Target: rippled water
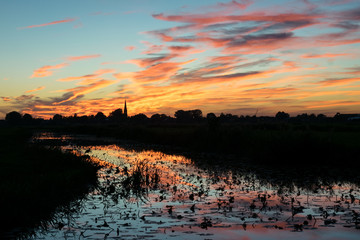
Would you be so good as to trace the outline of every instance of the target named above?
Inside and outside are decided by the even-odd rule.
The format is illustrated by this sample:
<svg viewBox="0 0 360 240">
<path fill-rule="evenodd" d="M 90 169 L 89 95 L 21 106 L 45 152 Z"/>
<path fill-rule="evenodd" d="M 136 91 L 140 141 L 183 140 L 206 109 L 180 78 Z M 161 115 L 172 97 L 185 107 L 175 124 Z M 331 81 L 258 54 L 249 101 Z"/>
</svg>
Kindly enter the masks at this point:
<svg viewBox="0 0 360 240">
<path fill-rule="evenodd" d="M 178 155 L 170 155 L 157 151 L 137 151 L 114 144 L 110 141 L 80 136 L 55 136 L 51 134 L 43 134 L 36 137 L 36 142 L 45 144 L 58 145 L 65 151 L 73 151 L 79 154 L 87 154 L 95 161 L 101 162 L 104 166 L 98 173 L 100 186 L 84 199 L 73 204 L 73 210 L 66 213 L 59 212 L 57 221 L 49 225 L 48 231 L 37 230 L 37 239 L 244 239 L 360 239 L 360 225 L 359 187 L 348 183 L 339 183 L 332 186 L 322 186 L 310 191 L 295 186 L 290 190 L 268 184 L 253 174 L 246 174 L 242 171 L 219 171 L 221 163 L 217 166 L 197 167 L 191 159 Z"/>
</svg>

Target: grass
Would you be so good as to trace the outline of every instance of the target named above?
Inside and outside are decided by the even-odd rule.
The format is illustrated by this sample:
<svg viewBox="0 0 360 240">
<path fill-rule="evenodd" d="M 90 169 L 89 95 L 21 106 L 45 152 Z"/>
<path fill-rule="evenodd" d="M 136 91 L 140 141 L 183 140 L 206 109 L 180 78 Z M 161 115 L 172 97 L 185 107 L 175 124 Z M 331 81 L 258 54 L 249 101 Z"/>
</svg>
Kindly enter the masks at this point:
<svg viewBox="0 0 360 240">
<path fill-rule="evenodd" d="M 0 180 L 0 198 L 1 216 L 4 221 L 0 226 L 0 235 L 15 229 L 19 232 L 23 232 L 30 228 L 42 225 L 46 227 L 46 220 L 51 220 L 56 208 L 63 206 L 87 193 L 91 188 L 97 184 L 97 171 L 99 167 L 90 161 L 88 157 L 80 157 L 70 153 L 63 153 L 59 149 L 34 146 L 29 145 L 28 141 L 33 132 L 28 128 L 9 127 L 0 129 L 0 167 L 1 171 Z"/>
<path fill-rule="evenodd" d="M 128 199 L 134 197 L 141 200 L 141 201 L 146 202 L 149 189 L 158 189 L 160 182 L 160 176 L 158 171 L 155 166 L 150 166 L 146 160 L 138 160 L 129 171 L 126 167 L 126 171 L 124 171 L 124 175 L 120 182 L 121 190 L 119 195 L 121 198 Z"/>
</svg>

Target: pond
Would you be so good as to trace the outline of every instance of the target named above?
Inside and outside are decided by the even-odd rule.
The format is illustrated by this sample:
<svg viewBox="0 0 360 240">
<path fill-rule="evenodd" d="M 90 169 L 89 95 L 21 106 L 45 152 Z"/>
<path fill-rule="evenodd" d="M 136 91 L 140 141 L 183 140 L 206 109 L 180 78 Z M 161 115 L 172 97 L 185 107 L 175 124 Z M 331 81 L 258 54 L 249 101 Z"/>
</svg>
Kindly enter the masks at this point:
<svg viewBox="0 0 360 240">
<path fill-rule="evenodd" d="M 305 187 L 292 184 L 280 186 L 267 181 L 261 176 L 239 169 L 224 168 L 221 158 L 214 164 L 197 164 L 195 160 L 181 155 L 174 155 L 155 150 L 142 150 L 134 145 L 116 143 L 110 139 L 102 139 L 86 136 L 73 136 L 44 133 L 38 135 L 33 141 L 41 144 L 58 145 L 62 150 L 89 155 L 93 161 L 101 163 L 104 167 L 98 171 L 99 186 L 83 199 L 72 203 L 72 209 L 56 213 L 56 221 L 51 223 L 46 230 L 36 229 L 36 239 L 241 239 L 245 240 L 260 239 L 360 239 L 360 212 L 359 187 L 351 182 L 339 182 L 332 184 L 319 184 L 314 187 Z"/>
</svg>

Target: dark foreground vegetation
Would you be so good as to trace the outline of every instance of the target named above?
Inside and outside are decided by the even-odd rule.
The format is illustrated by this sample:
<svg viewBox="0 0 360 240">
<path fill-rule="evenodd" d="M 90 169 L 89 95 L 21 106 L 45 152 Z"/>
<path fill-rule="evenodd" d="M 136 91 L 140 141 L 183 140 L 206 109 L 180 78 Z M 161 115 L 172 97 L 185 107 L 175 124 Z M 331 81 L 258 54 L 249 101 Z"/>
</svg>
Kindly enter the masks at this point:
<svg viewBox="0 0 360 240">
<path fill-rule="evenodd" d="M 323 181 L 350 181 L 354 183 L 360 183 L 358 171 L 360 164 L 360 124 L 358 115 L 336 114 L 333 118 L 322 115 L 306 114 L 290 117 L 287 113 L 279 112 L 273 117 L 239 116 L 224 114 L 219 116 L 209 113 L 205 118 L 200 110 L 177 111 L 174 118 L 161 114 L 155 114 L 149 118 L 144 113 L 129 117 L 118 108 L 107 117 L 102 112 L 94 116 L 74 116 L 65 117 L 57 114 L 50 120 L 35 119 L 30 115 L 13 112 L 8 114 L 5 121 L 0 122 L 0 152 L 1 156 L 0 203 L 2 216 L 7 222 L 0 227 L 8 230 L 16 225 L 21 232 L 23 228 L 44 225 L 46 219 L 50 219 L 55 208 L 63 205 L 89 191 L 89 184 L 96 185 L 96 172 L 98 168 L 86 158 L 60 152 L 53 149 L 47 149 L 37 146 L 29 146 L 26 142 L 33 132 L 46 131 L 73 134 L 89 134 L 101 137 L 111 137 L 123 140 L 132 140 L 148 144 L 152 148 L 162 146 L 161 150 L 165 152 L 179 151 L 181 155 L 198 154 L 194 161 L 200 166 L 216 166 L 225 172 L 232 168 L 257 174 L 267 182 L 280 186 L 295 182 L 299 185 L 304 184 L 313 186 L 317 183 L 327 184 Z"/>
<path fill-rule="evenodd" d="M 49 222 L 54 221 L 53 214 L 57 208 L 66 207 L 71 201 L 79 198 L 91 190 L 91 188 L 97 184 L 97 174 L 98 166 L 93 163 L 86 157 L 80 157 L 70 153 L 64 153 L 56 149 L 47 149 L 43 147 L 29 145 L 28 141 L 32 135 L 32 131 L 29 127 L 25 128 L 15 127 L 0 127 L 0 134 L 0 205 L 2 222 L 0 226 L 0 238 L 3 239 L 18 237 L 22 234 L 26 233 L 31 235 L 32 228 L 40 227 L 45 228 Z"/>
</svg>

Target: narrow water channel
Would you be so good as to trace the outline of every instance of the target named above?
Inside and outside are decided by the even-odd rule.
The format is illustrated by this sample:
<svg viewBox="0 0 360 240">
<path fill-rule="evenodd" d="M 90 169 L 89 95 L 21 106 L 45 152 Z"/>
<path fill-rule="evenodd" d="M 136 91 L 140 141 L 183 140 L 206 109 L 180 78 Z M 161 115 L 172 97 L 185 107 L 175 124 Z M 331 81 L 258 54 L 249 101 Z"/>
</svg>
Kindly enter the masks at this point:
<svg viewBox="0 0 360 240">
<path fill-rule="evenodd" d="M 242 171 L 218 171 L 221 167 L 221 161 L 215 166 L 198 167 L 193 160 L 180 155 L 171 155 L 152 150 L 129 150 L 129 146 L 123 147 L 112 142 L 94 138 L 92 143 L 89 137 L 61 135 L 47 134 L 36 136 L 35 143 L 58 145 L 65 151 L 72 151 L 76 153 L 89 155 L 93 161 L 98 161 L 104 166 L 98 173 L 100 185 L 83 199 L 73 203 L 73 210 L 57 213 L 57 221 L 50 224 L 47 230 L 41 229 L 36 230 L 36 239 L 241 239 L 360 239 L 360 193 L 357 184 L 339 182 L 331 186 L 326 185 L 310 189 L 306 189 L 295 186 L 284 188 L 265 182 L 252 173 L 247 174 Z"/>
</svg>

